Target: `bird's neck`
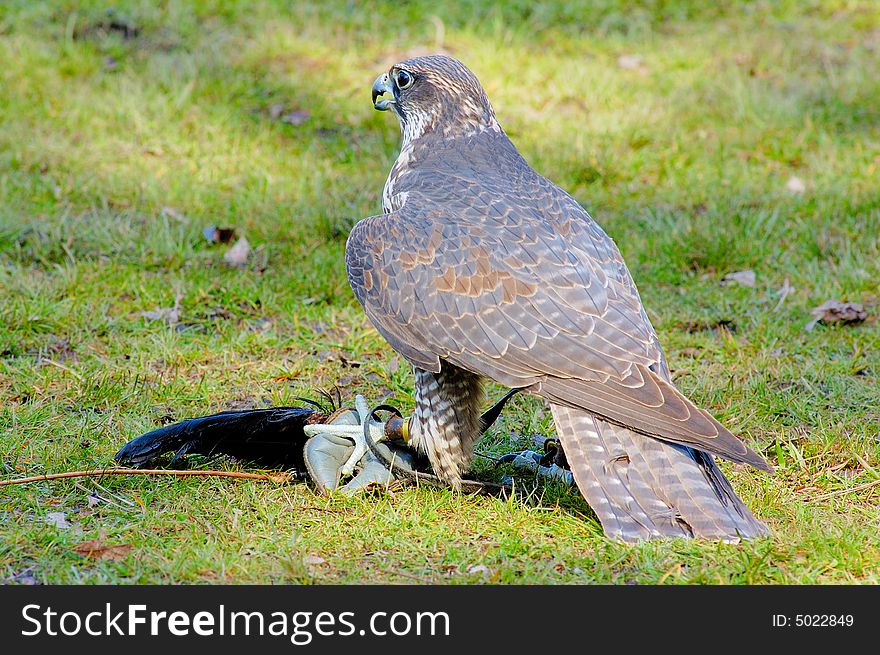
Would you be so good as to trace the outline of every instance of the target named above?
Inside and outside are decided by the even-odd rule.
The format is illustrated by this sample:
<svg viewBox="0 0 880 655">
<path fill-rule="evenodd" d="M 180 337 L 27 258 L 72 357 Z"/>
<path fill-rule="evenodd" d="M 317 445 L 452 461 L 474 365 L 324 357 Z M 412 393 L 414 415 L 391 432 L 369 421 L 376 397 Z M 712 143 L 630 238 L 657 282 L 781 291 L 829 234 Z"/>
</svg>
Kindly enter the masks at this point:
<svg viewBox="0 0 880 655">
<path fill-rule="evenodd" d="M 490 105 L 467 102 L 462 102 L 452 108 L 441 109 L 439 106 L 426 113 L 410 114 L 400 120 L 402 139 L 402 152 L 411 146 L 415 146 L 422 138 L 439 137 L 445 139 L 468 137 L 486 130 L 501 132 L 501 128 Z"/>
<path fill-rule="evenodd" d="M 400 123 L 402 138 L 402 145 L 401 154 L 408 149 L 411 149 L 414 143 L 423 137 L 429 131 L 433 132 L 436 121 L 436 117 L 432 114 L 418 114 L 407 117 L 407 120 L 401 120 Z"/>
</svg>

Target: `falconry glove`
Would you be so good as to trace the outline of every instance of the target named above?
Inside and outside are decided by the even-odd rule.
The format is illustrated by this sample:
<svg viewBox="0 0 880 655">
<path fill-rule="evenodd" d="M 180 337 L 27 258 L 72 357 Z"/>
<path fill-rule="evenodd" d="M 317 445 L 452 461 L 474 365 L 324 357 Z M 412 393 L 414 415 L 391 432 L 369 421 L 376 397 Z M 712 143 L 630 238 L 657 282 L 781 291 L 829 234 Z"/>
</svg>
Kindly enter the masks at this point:
<svg viewBox="0 0 880 655">
<path fill-rule="evenodd" d="M 400 475 L 399 471 L 414 471 L 415 463 L 413 453 L 406 448 L 395 444 L 378 443 L 385 438 L 384 425 L 367 418 L 374 446 L 384 457 L 384 461 L 375 455 L 365 443 L 362 417 L 369 417 L 369 411 L 362 396 L 356 398 L 357 409 L 340 411 L 329 423 L 306 426 L 303 431 L 309 436 L 304 448 L 304 458 L 306 469 L 319 491 L 326 493 L 337 490 L 347 494 L 355 493 L 375 484 L 387 486 Z M 340 483 L 346 476 L 352 476 L 350 481 L 340 487 Z M 394 472 L 385 463 L 392 461 Z"/>
</svg>

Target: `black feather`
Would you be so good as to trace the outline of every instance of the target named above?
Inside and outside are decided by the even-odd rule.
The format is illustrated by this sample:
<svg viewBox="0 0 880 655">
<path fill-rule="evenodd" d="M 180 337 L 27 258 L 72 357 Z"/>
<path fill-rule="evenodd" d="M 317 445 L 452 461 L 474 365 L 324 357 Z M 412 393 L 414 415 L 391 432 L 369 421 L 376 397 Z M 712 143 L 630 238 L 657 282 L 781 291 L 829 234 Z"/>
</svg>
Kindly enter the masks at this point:
<svg viewBox="0 0 880 655">
<path fill-rule="evenodd" d="M 129 441 L 115 454 L 115 459 L 120 465 L 143 468 L 169 452 L 175 452 L 172 462 L 176 462 L 185 454 L 197 454 L 205 456 L 229 455 L 265 467 L 304 471 L 303 448 L 307 439 L 302 427 L 320 419 L 322 415 L 314 410 L 298 407 L 282 407 L 263 409 L 226 411 L 208 416 L 194 418 L 159 428 Z"/>
</svg>

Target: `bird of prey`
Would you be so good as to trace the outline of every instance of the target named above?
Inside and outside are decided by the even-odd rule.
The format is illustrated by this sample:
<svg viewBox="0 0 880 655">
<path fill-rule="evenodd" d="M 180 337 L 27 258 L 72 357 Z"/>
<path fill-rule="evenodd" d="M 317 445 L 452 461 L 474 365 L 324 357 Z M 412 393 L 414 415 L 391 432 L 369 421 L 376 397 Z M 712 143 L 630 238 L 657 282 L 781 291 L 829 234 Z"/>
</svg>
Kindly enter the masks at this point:
<svg viewBox="0 0 880 655">
<path fill-rule="evenodd" d="M 402 129 L 402 148 L 383 189 L 383 213 L 360 221 L 351 231 L 345 251 L 349 283 L 371 322 L 394 349 L 414 366 L 416 407 L 409 426 L 410 444 L 426 453 L 437 475 L 455 487 L 471 464 L 475 439 L 480 435 L 481 383 L 486 379 L 539 396 L 549 403 L 557 432 L 578 488 L 596 513 L 607 535 L 624 540 L 677 536 L 733 540 L 768 534 L 767 527 L 748 510 L 718 467 L 712 455 L 772 471 L 768 464 L 704 410 L 695 406 L 672 383 L 664 353 L 617 246 L 571 195 L 533 170 L 505 134 L 478 79 L 464 64 L 450 57 L 437 55 L 409 59 L 393 66 L 376 80 L 371 91 L 376 110 L 394 110 Z"/>
</svg>

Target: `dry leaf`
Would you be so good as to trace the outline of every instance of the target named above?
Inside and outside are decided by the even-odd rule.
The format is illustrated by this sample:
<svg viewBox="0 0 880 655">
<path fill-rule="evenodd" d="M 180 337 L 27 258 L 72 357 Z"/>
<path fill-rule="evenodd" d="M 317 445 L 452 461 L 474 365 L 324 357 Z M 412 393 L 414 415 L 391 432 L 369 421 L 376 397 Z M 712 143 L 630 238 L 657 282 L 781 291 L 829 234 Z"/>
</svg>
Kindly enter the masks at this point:
<svg viewBox="0 0 880 655">
<path fill-rule="evenodd" d="M 169 308 L 161 308 L 154 311 L 150 311 L 140 312 L 134 315 L 153 321 L 158 320 L 164 321 L 168 326 L 174 326 L 180 322 L 180 303 L 182 299 L 182 294 L 177 294 L 175 298 L 175 303 L 173 307 Z"/>
<path fill-rule="evenodd" d="M 34 586 L 40 584 L 34 574 L 29 571 L 24 571 L 15 573 L 8 579 L 18 585 Z"/>
<path fill-rule="evenodd" d="M 284 104 L 276 103 L 269 106 L 267 111 L 270 118 L 290 125 L 297 126 L 303 124 L 311 118 L 311 114 L 308 110 L 302 109 L 292 109 L 288 111 Z"/>
<path fill-rule="evenodd" d="M 804 182 L 799 178 L 793 175 L 786 184 L 786 189 L 790 192 L 794 194 L 800 194 L 806 192 L 806 186 Z"/>
<path fill-rule="evenodd" d="M 318 556 L 312 555 L 305 555 L 303 558 L 303 563 L 308 566 L 324 564 L 327 561 L 323 558 Z"/>
<path fill-rule="evenodd" d="M 311 117 L 310 112 L 303 110 L 294 110 L 280 117 L 280 122 L 296 126 L 303 124 Z"/>
<path fill-rule="evenodd" d="M 618 64 L 622 69 L 633 70 L 641 72 L 645 72 L 647 68 L 643 57 L 635 54 L 628 54 L 622 55 L 618 58 Z"/>
<path fill-rule="evenodd" d="M 239 268 L 245 266 L 251 249 L 249 243 L 245 237 L 241 237 L 224 255 L 224 260 L 228 265 Z"/>
<path fill-rule="evenodd" d="M 468 566 L 467 572 L 471 574 L 480 574 L 485 577 L 491 575 L 491 571 L 486 565 L 482 564 Z"/>
<path fill-rule="evenodd" d="M 284 105 L 279 103 L 269 105 L 268 112 L 271 119 L 276 120 L 281 116 L 284 110 Z"/>
<path fill-rule="evenodd" d="M 118 561 L 124 559 L 133 547 L 127 544 L 109 545 L 105 544 L 101 538 L 97 539 L 84 541 L 76 545 L 73 549 L 78 555 L 89 558 L 113 561 Z"/>
<path fill-rule="evenodd" d="M 169 217 L 182 222 L 187 222 L 186 216 L 174 208 L 169 206 L 164 206 L 161 211 L 161 215 Z"/>
<path fill-rule="evenodd" d="M 72 527 L 70 523 L 66 520 L 66 516 L 65 512 L 51 512 L 46 514 L 46 521 L 50 524 L 60 529 L 68 529 Z"/>
<path fill-rule="evenodd" d="M 868 318 L 868 313 L 860 303 L 843 302 L 835 300 L 830 300 L 817 307 L 810 311 L 814 319 L 804 328 L 809 331 L 819 322 L 826 324 L 837 323 L 837 322 L 848 324 L 862 322 Z"/>
<path fill-rule="evenodd" d="M 756 274 L 751 270 L 733 272 L 726 274 L 722 280 L 722 284 L 728 285 L 734 283 L 749 287 L 755 287 L 756 283 Z"/>
</svg>

